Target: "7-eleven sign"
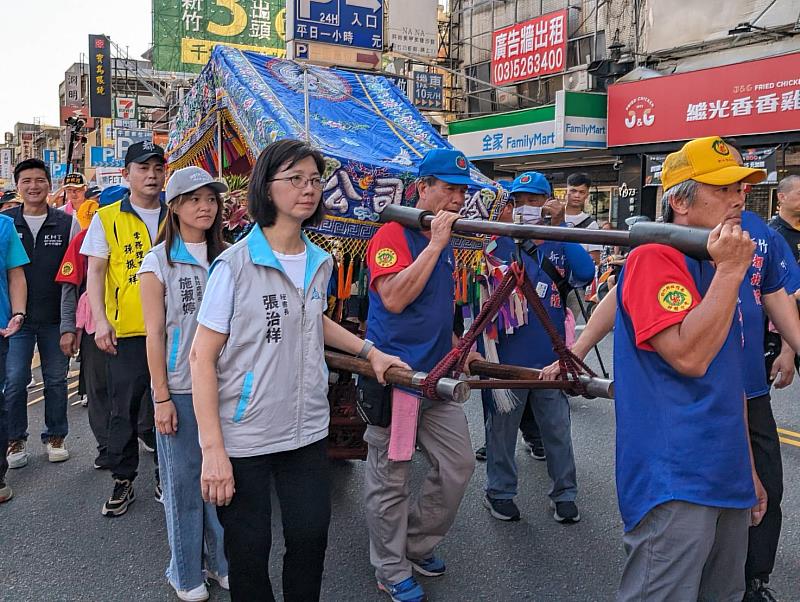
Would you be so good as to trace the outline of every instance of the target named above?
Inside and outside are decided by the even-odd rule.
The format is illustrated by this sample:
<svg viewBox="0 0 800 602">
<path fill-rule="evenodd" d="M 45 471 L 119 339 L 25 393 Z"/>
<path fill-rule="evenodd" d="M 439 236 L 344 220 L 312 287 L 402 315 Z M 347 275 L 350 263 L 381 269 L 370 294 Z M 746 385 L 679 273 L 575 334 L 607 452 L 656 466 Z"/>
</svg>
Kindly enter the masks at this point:
<svg viewBox="0 0 800 602">
<path fill-rule="evenodd" d="M 136 102 L 135 98 L 116 97 L 115 101 L 116 113 L 116 119 L 134 119 L 136 111 Z"/>
</svg>

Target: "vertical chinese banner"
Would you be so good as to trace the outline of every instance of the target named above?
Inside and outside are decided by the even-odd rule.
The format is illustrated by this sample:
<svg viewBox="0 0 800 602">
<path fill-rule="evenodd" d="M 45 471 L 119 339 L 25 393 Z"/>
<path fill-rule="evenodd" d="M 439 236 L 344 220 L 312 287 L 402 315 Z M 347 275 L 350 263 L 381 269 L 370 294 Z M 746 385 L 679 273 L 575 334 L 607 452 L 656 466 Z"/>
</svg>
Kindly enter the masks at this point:
<svg viewBox="0 0 800 602">
<path fill-rule="evenodd" d="M 112 74 L 111 69 L 110 40 L 104 35 L 89 35 L 89 99 L 90 117 L 112 118 L 112 93 L 111 84 Z"/>
<path fill-rule="evenodd" d="M 527 80 L 546 75 L 564 71 L 566 67 L 567 25 L 567 10 L 550 13 L 495 31 L 493 35 L 491 69 L 491 77 L 493 85 L 503 85 Z"/>
</svg>

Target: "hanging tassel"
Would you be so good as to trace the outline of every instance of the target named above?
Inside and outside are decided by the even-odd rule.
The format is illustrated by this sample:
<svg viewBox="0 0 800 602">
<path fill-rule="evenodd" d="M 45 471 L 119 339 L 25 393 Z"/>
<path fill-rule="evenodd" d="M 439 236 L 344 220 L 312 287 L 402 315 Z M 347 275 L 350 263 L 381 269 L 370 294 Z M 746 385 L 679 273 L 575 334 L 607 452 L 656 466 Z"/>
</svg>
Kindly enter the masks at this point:
<svg viewBox="0 0 800 602">
<path fill-rule="evenodd" d="M 511 390 L 505 389 L 492 389 L 492 395 L 493 405 L 496 412 L 502 414 L 510 413 L 520 405 L 521 401 Z M 486 361 L 499 364 L 499 359 L 496 340 L 491 337 L 487 328 L 482 334 L 482 338 L 484 346 L 484 354 Z M 488 299 L 489 295 L 484 287 L 480 287 L 480 296 L 481 307 Z"/>
</svg>

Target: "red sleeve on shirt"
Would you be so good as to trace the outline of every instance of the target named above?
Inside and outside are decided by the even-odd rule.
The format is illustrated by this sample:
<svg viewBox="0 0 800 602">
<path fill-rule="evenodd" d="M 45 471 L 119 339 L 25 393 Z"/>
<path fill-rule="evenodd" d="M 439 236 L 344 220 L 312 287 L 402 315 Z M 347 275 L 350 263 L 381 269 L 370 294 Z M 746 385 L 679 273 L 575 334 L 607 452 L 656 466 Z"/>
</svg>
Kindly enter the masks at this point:
<svg viewBox="0 0 800 602">
<path fill-rule="evenodd" d="M 411 264 L 413 260 L 402 225 L 393 222 L 384 225 L 379 228 L 370 241 L 367 248 L 367 260 L 370 276 L 370 288 L 375 291 L 374 284 L 379 277 L 400 272 Z"/>
<path fill-rule="evenodd" d="M 686 265 L 685 255 L 674 249 L 663 245 L 650 244 L 641 246 L 633 250 L 626 261 L 622 295 L 622 303 L 633 324 L 637 347 L 644 350 L 653 351 L 648 341 L 654 336 L 671 326 L 681 323 L 689 312 L 701 302 L 701 297 L 694 281 Z"/>
<path fill-rule="evenodd" d="M 83 230 L 75 236 L 69 245 L 62 260 L 61 265 L 55 279 L 56 282 L 63 283 L 68 283 L 80 287 L 85 278 L 87 269 L 86 257 L 80 254 L 80 248 L 88 230 Z"/>
</svg>

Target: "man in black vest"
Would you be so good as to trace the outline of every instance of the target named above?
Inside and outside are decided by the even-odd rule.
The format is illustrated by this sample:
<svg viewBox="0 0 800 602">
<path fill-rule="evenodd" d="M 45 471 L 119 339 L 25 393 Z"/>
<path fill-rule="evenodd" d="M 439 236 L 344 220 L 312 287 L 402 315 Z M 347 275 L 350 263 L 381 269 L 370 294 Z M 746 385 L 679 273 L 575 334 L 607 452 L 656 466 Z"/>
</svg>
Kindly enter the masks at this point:
<svg viewBox="0 0 800 602">
<path fill-rule="evenodd" d="M 9 339 L 9 350 L 6 365 L 5 393 L 8 413 L 8 440 L 7 458 L 10 469 L 21 468 L 29 462 L 26 447 L 28 421 L 27 416 L 27 387 L 31 379 L 31 368 L 35 345 L 39 353 L 44 384 L 45 428 L 40 440 L 46 445 L 49 462 L 61 462 L 70 458 L 64 442 L 68 432 L 67 409 L 67 378 L 68 360 L 60 350 L 60 285 L 54 281 L 60 264 L 71 238 L 80 228 L 72 216 L 48 206 L 47 199 L 51 183 L 49 171 L 40 159 L 29 159 L 19 163 L 14 169 L 14 179 L 23 201 L 22 206 L 8 210 L 5 214 L 12 219 L 30 261 L 24 268 L 28 289 L 26 313 L 22 328 Z"/>
</svg>

